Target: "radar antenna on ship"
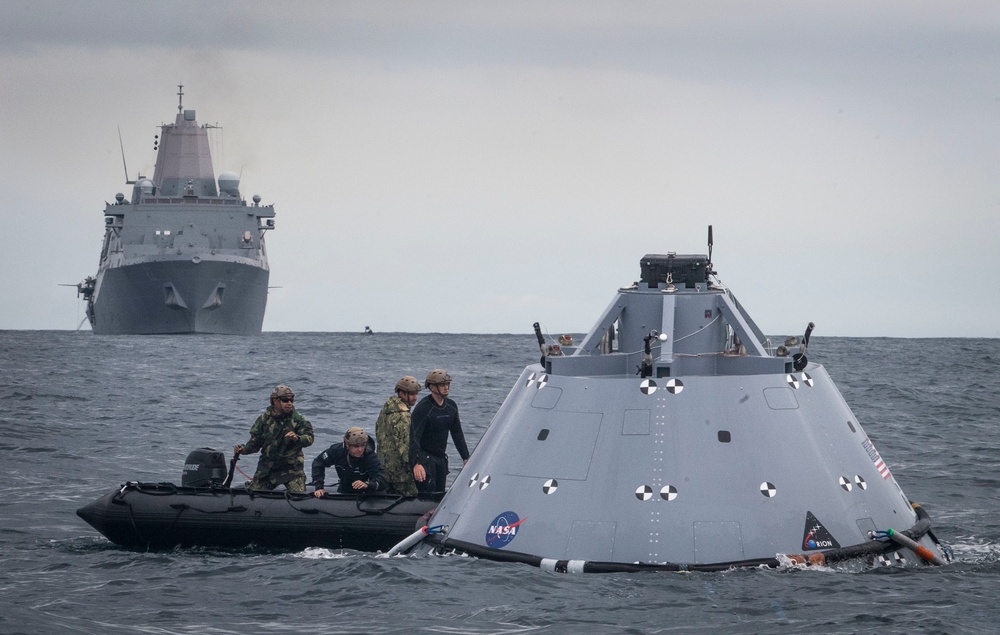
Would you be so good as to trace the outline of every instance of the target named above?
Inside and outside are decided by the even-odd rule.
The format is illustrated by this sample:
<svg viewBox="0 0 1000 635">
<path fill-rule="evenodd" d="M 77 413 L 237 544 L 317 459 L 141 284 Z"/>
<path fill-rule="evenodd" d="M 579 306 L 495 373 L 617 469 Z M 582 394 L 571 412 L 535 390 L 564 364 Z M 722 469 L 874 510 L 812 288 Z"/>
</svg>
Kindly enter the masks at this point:
<svg viewBox="0 0 1000 635">
<path fill-rule="evenodd" d="M 128 175 L 126 162 L 125 157 L 122 137 L 120 129 L 120 126 L 118 126 L 118 132 L 123 162 L 123 167 L 125 172 L 126 180 L 126 184 L 134 184 L 137 182 L 134 180 L 129 180 Z"/>
<path fill-rule="evenodd" d="M 706 264 L 706 275 L 713 276 L 717 273 L 713 270 L 712 259 L 712 253 L 714 241 L 713 240 L 713 226 L 709 224 L 708 229 L 708 260 Z"/>
</svg>

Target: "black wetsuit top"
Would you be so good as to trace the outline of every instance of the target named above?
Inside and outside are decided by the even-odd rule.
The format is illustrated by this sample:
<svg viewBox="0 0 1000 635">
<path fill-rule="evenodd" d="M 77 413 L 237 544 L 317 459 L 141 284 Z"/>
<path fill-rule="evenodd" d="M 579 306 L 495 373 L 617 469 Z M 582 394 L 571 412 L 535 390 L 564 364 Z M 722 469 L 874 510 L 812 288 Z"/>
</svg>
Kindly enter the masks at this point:
<svg viewBox="0 0 1000 635">
<path fill-rule="evenodd" d="M 387 484 L 383 467 L 375 451 L 375 444 L 373 439 L 369 437 L 365 452 L 362 456 L 357 458 L 351 457 L 343 443 L 334 444 L 314 459 L 312 463 L 312 480 L 316 489 L 324 489 L 325 473 L 325 467 L 335 466 L 339 479 L 338 492 L 343 493 L 356 493 L 377 491 L 385 489 Z M 353 490 L 352 483 L 357 480 L 365 481 L 369 487 L 365 490 Z"/>
<path fill-rule="evenodd" d="M 447 439 L 449 432 L 457 450 L 463 460 L 467 460 L 470 455 L 461 425 L 457 404 L 448 397 L 439 407 L 432 395 L 427 395 L 414 406 L 411 412 L 410 443 L 410 466 L 423 462 L 423 457 L 427 456 L 446 457 Z"/>
</svg>

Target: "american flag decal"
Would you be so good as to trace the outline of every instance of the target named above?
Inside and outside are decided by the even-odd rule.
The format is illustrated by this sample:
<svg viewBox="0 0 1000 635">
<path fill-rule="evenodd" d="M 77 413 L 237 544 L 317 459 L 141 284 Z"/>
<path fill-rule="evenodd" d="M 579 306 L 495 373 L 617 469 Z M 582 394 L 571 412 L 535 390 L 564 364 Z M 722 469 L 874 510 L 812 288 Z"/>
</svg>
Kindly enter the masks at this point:
<svg viewBox="0 0 1000 635">
<path fill-rule="evenodd" d="M 891 475 L 889 469 L 869 439 L 866 437 L 862 444 L 883 479 L 888 479 Z"/>
</svg>

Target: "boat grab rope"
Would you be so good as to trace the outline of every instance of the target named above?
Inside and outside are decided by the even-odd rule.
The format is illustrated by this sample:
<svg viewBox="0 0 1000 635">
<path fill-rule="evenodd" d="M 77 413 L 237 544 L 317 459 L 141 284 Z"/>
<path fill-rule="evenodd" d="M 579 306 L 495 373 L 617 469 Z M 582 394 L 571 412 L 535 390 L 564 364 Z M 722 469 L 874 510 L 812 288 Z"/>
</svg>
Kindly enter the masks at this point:
<svg viewBox="0 0 1000 635">
<path fill-rule="evenodd" d="M 391 511 L 408 497 L 396 496 L 388 506 L 378 509 L 363 509 L 361 506 L 367 499 L 364 494 L 359 495 L 356 500 L 355 507 L 359 513 L 350 515 L 333 513 L 323 509 L 315 508 L 296 507 L 292 501 L 303 500 L 298 497 L 293 498 L 290 492 L 286 491 L 285 499 L 290 507 L 299 512 L 307 514 L 317 514 L 326 515 L 335 518 L 358 518 L 366 516 L 376 516 L 385 514 L 394 515 L 398 515 Z M 307 495 L 306 500 L 312 497 L 312 495 Z M 405 513 L 402 515 L 410 515 Z"/>
<path fill-rule="evenodd" d="M 214 498 L 220 495 L 228 495 L 233 504 L 226 508 L 214 510 L 201 508 L 182 502 L 170 504 L 170 508 L 182 511 L 189 510 L 204 514 L 244 513 L 250 510 L 248 506 L 235 504 L 237 495 L 246 494 L 251 500 L 257 498 L 282 499 L 295 511 L 309 515 L 323 515 L 331 517 L 348 519 L 376 515 L 410 515 L 405 512 L 400 514 L 392 510 L 409 497 L 395 496 L 386 507 L 375 509 L 364 509 L 360 506 L 367 500 L 372 500 L 362 495 L 356 498 L 352 497 L 355 502 L 356 514 L 346 514 L 333 512 L 323 509 L 297 505 L 297 503 L 314 499 L 313 495 L 309 493 L 292 492 L 286 489 L 279 492 L 263 490 L 235 490 L 231 488 L 215 487 L 201 488 L 179 487 L 171 483 L 143 483 L 131 481 L 124 484 L 112 497 L 112 504 L 128 505 L 130 512 L 130 519 L 137 535 L 141 535 L 135 523 L 131 504 L 124 500 L 125 493 L 131 491 L 148 496 L 171 496 L 181 494 L 192 496 L 209 496 Z"/>
<path fill-rule="evenodd" d="M 126 491 L 133 490 L 145 494 L 156 496 L 167 496 L 177 494 L 177 486 L 171 483 L 143 483 L 131 481 L 124 484 L 115 496 L 115 498 L 122 497 Z"/>
<path fill-rule="evenodd" d="M 253 477 L 252 476 L 245 473 L 238 465 L 234 465 L 235 469 L 244 477 L 248 480 L 252 481 Z"/>
<path fill-rule="evenodd" d="M 300 513 L 312 515 L 324 515 L 335 518 L 359 518 L 368 515 L 362 512 L 358 514 L 339 514 L 316 508 L 297 507 L 293 502 L 304 499 L 297 497 L 293 499 L 292 492 L 285 490 L 285 500 L 290 508 Z M 311 498 L 316 498 L 311 495 L 307 495 Z"/>
<path fill-rule="evenodd" d="M 111 503 L 119 505 L 125 505 L 128 510 L 128 515 L 129 521 L 134 532 L 141 542 L 145 542 L 148 546 L 149 542 L 143 535 L 136 523 L 133 506 L 127 501 L 123 500 L 123 495 L 130 483 L 126 483 L 111 499 Z"/>
<path fill-rule="evenodd" d="M 363 493 L 357 498 L 356 509 L 370 515 L 380 515 L 388 513 L 404 500 L 404 496 L 400 495 L 395 497 L 395 498 L 387 507 L 380 509 L 375 509 L 363 510 L 361 507 L 362 502 L 367 499 Z"/>
</svg>

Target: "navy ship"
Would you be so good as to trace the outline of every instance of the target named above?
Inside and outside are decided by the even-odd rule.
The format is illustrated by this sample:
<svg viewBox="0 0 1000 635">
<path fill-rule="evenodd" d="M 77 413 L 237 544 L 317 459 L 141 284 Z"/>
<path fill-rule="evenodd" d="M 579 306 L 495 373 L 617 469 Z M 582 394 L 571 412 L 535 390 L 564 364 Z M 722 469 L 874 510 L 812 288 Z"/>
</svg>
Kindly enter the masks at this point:
<svg viewBox="0 0 1000 635">
<path fill-rule="evenodd" d="M 198 124 L 195 111 L 183 108 L 183 86 L 179 86 L 178 112 L 174 123 L 161 125 L 153 177 L 126 181 L 133 186 L 130 198 L 120 192 L 104 209 L 105 233 L 98 271 L 76 286 L 87 305 L 86 314 L 95 334 L 171 334 L 204 333 L 249 335 L 261 332 L 267 297 L 269 274 L 264 238 L 266 231 L 274 228 L 274 206 L 260 204 L 260 197 L 255 195 L 251 206 L 240 195 L 238 174 L 222 171 L 216 182 L 207 131 L 214 126 Z"/>
<path fill-rule="evenodd" d="M 801 335 L 770 341 L 712 269 L 710 227 L 708 255 L 650 254 L 640 260 L 640 280 L 619 290 L 588 334 L 576 345 L 568 335 L 550 343 L 535 324 L 541 359 L 523 370 L 468 462 L 423 529 L 397 545 L 390 553 L 460 552 L 495 560 L 532 564 L 556 572 L 719 570 L 740 567 L 828 564 L 845 561 L 870 564 L 943 563 L 949 557 L 932 533 L 928 514 L 906 497 L 884 460 L 823 367 L 805 357 L 814 324 Z"/>
</svg>

